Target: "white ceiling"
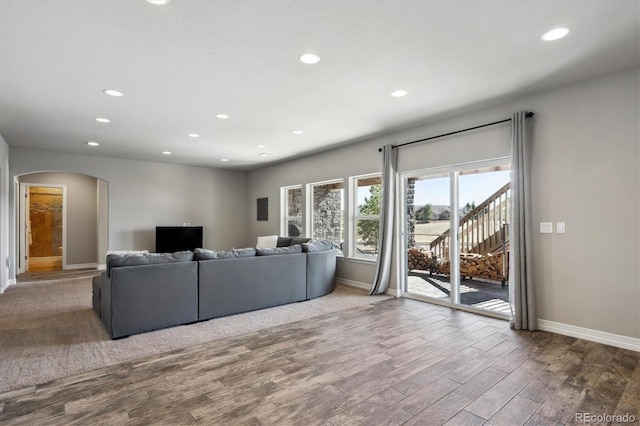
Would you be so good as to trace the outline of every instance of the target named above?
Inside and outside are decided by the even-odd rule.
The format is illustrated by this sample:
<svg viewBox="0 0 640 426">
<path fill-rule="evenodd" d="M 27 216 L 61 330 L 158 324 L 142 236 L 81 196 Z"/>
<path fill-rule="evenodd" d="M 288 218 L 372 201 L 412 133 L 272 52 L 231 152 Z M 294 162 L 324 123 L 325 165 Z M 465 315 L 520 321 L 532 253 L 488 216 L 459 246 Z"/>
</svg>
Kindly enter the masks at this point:
<svg viewBox="0 0 640 426">
<path fill-rule="evenodd" d="M 458 0 L 258 1 L 171 0 L 167 6 L 155 6 L 144 0 L 0 0 L 0 133 L 10 146 L 194 165 L 249 169 L 454 113 L 639 64 L 639 0 L 537 0 L 485 1 Z M 570 35 L 556 42 L 542 42 L 541 33 L 560 25 L 572 27 Z M 297 58 L 308 51 L 322 57 L 317 65 L 305 65 Z M 390 91 L 403 88 L 410 93 L 404 98 L 391 98 Z M 106 96 L 102 89 L 117 89 L 125 94 L 120 98 Z M 98 124 L 95 117 L 108 117 L 112 123 Z M 231 115 L 226 121 L 215 118 L 217 112 Z M 88 140 L 99 141 L 99 148 L 85 145 Z M 199 139 L 186 136 L 190 132 L 199 133 Z M 291 133 L 303 129 L 302 136 Z"/>
</svg>

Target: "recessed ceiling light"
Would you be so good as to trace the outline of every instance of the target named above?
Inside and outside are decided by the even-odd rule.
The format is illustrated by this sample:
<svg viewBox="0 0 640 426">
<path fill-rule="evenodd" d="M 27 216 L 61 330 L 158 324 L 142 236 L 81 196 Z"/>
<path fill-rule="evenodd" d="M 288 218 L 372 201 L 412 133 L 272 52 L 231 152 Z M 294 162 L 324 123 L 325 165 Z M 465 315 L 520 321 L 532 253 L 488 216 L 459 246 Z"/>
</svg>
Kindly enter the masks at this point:
<svg viewBox="0 0 640 426">
<path fill-rule="evenodd" d="M 396 90 L 391 93 L 391 96 L 396 97 L 402 97 L 407 95 L 408 93 L 407 91 L 403 90 Z"/>
<path fill-rule="evenodd" d="M 306 64 L 315 64 L 319 62 L 321 58 L 317 55 L 312 53 L 307 53 L 300 56 L 300 61 Z"/>
<path fill-rule="evenodd" d="M 99 146 L 99 143 L 94 141 L 89 141 L 85 143 L 88 145 L 91 146 Z"/>
<path fill-rule="evenodd" d="M 102 123 L 108 123 L 112 120 L 110 120 L 106 118 L 103 118 L 99 117 L 94 119 L 97 120 L 95 121 Z"/>
<path fill-rule="evenodd" d="M 163 151 L 162 154 L 165 155 L 170 155 L 173 154 L 169 151 Z"/>
<path fill-rule="evenodd" d="M 296 130 L 291 133 L 298 135 L 305 133 L 303 132 L 305 131 L 300 130 Z"/>
<path fill-rule="evenodd" d="M 194 138 L 198 138 L 199 136 L 199 134 L 193 133 L 189 133 L 188 136 Z"/>
<path fill-rule="evenodd" d="M 223 119 L 228 119 L 229 117 L 229 115 L 220 113 L 219 114 L 215 114 L 216 118 Z"/>
<path fill-rule="evenodd" d="M 106 89 L 102 91 L 104 92 L 104 93 L 111 96 L 118 97 L 123 96 L 123 93 L 119 91 L 110 89 Z"/>
<path fill-rule="evenodd" d="M 264 145 L 257 145 L 257 148 L 266 148 L 266 146 Z"/>
<path fill-rule="evenodd" d="M 170 0 L 147 0 L 147 2 L 148 2 L 155 5 L 164 5 L 168 4 Z"/>
<path fill-rule="evenodd" d="M 570 31 L 571 30 L 567 27 L 559 27 L 551 30 L 545 33 L 541 36 L 541 39 L 545 41 L 552 41 L 557 40 L 566 36 Z"/>
<path fill-rule="evenodd" d="M 222 158 L 221 161 L 224 162 L 229 162 L 229 159 L 226 158 Z"/>
</svg>

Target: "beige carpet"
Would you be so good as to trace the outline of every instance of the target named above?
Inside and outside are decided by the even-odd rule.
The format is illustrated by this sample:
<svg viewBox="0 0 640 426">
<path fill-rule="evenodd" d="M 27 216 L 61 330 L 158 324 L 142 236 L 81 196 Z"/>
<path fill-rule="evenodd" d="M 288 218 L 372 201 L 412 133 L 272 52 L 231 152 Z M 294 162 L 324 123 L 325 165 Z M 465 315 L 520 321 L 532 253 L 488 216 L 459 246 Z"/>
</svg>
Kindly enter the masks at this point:
<svg viewBox="0 0 640 426">
<path fill-rule="evenodd" d="M 22 388 L 91 370 L 218 339 L 254 332 L 320 315 L 366 305 L 387 299 L 387 296 L 368 296 L 364 291 L 339 285 L 332 294 L 313 300 L 221 318 L 194 324 L 170 328 L 141 334 L 118 340 L 111 340 L 91 307 L 91 277 L 82 277 L 47 281 L 23 282 L 10 287 L 0 297 L 0 393 Z"/>
</svg>

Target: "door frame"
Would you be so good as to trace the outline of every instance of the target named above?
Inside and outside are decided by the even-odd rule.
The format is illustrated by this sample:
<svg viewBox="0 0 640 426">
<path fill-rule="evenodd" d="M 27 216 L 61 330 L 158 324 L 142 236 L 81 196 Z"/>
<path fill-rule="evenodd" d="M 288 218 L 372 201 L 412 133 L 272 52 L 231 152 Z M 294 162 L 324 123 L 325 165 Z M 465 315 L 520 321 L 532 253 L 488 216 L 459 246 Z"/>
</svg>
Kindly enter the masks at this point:
<svg viewBox="0 0 640 426">
<path fill-rule="evenodd" d="M 19 182 L 19 210 L 18 214 L 19 220 L 18 234 L 19 242 L 18 265 L 18 274 L 28 272 L 29 266 L 29 259 L 27 245 L 27 223 L 29 212 L 27 206 L 27 201 L 29 193 L 28 188 L 33 187 L 58 188 L 62 188 L 62 270 L 67 270 L 67 237 L 66 233 L 67 225 L 67 186 L 62 184 L 38 183 L 27 183 Z"/>
<path fill-rule="evenodd" d="M 450 253 L 456 253 L 450 261 L 451 268 L 450 276 L 452 291 L 449 301 L 436 299 L 407 292 L 408 278 L 408 267 L 407 248 L 408 228 L 406 195 L 408 179 L 412 177 L 434 175 L 447 173 L 454 178 L 450 182 L 450 199 L 451 205 L 450 228 L 455 235 L 452 240 L 458 242 L 458 232 L 459 212 L 458 205 L 459 201 L 457 196 L 459 172 L 471 168 L 482 168 L 502 165 L 506 162 L 511 163 L 511 156 L 497 158 L 415 170 L 396 173 L 399 198 L 397 196 L 397 226 L 400 231 L 396 236 L 396 247 L 400 248 L 398 252 L 398 266 L 397 271 L 400 296 L 404 297 L 497 318 L 502 319 L 510 319 L 504 314 L 461 304 L 459 299 L 460 277 L 459 271 L 460 267 L 458 243 L 450 247 Z"/>
</svg>

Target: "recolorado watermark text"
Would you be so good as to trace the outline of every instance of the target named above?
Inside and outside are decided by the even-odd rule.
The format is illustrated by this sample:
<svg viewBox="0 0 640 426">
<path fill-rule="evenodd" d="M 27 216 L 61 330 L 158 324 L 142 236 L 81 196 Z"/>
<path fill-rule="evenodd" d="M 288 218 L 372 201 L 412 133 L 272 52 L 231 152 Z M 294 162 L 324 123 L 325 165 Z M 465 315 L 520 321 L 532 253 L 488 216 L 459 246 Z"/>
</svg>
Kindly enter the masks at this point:
<svg viewBox="0 0 640 426">
<path fill-rule="evenodd" d="M 635 423 L 637 419 L 635 415 L 627 413 L 625 414 L 608 414 L 586 413 L 578 413 L 580 412 L 574 414 L 574 421 L 577 423 L 582 423 L 586 424 L 593 423 Z"/>
</svg>

